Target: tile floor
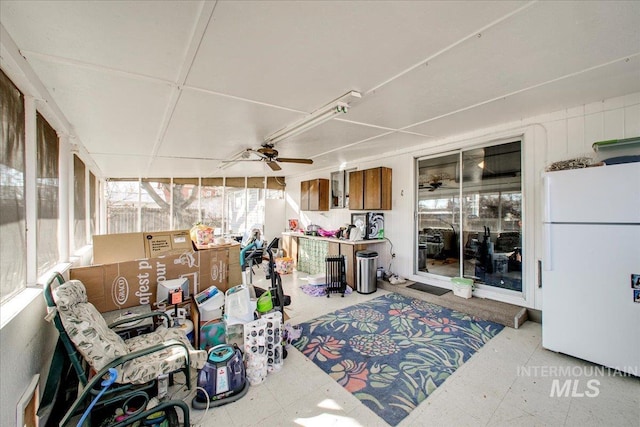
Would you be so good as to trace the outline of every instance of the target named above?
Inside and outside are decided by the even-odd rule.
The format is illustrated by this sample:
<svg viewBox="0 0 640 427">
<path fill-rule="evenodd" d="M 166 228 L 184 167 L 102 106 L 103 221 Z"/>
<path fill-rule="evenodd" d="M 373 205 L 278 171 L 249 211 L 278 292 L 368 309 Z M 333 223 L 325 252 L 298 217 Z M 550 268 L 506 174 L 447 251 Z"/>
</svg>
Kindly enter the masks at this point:
<svg viewBox="0 0 640 427">
<path fill-rule="evenodd" d="M 474 355 L 400 423 L 400 427 L 423 426 L 640 426 L 640 378 L 612 375 L 595 369 L 602 369 L 586 362 L 545 350 L 541 346 L 541 325 L 527 321 L 519 330 L 506 328 Z M 388 426 L 385 422 L 291 346 L 282 370 L 269 375 L 263 384 L 251 388 L 245 397 L 233 403 L 206 411 L 191 410 L 191 424 L 205 426 L 262 426 Z M 292 305 L 286 309 L 292 323 L 304 322 L 328 312 L 374 298 L 386 292 L 382 289 L 371 295 L 352 294 L 342 298 L 337 294 L 328 298 L 311 297 L 301 292 L 298 285 L 304 283 L 305 273 L 282 276 L 285 292 L 292 297 Z M 554 381 L 556 386 L 571 385 L 569 389 L 550 397 Z M 254 279 L 254 285 L 268 288 L 260 271 Z M 552 372 L 561 368 L 566 372 Z"/>
</svg>

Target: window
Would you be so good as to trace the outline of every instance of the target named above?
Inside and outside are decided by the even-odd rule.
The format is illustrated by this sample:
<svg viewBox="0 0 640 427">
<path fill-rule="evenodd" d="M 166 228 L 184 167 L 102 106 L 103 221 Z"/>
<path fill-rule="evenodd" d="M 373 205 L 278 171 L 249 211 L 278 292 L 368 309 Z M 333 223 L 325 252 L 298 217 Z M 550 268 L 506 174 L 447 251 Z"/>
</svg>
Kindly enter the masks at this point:
<svg viewBox="0 0 640 427">
<path fill-rule="evenodd" d="M 516 141 L 440 156 L 417 160 L 418 175 L 417 190 L 417 271 L 449 277 L 463 276 L 472 278 L 481 285 L 522 292 L 522 244 L 521 141 Z"/>
<path fill-rule="evenodd" d="M 179 179 L 177 178 L 173 180 L 173 229 L 190 229 L 193 225 L 199 221 L 198 200 L 198 178 L 186 179 Z"/>
<path fill-rule="evenodd" d="M 171 190 L 170 179 L 143 179 L 140 184 L 141 196 L 141 216 L 143 219 L 141 226 L 141 231 L 145 232 L 170 230 Z"/>
<path fill-rule="evenodd" d="M 224 197 L 223 199 L 224 191 L 223 178 L 202 178 L 200 192 L 201 222 L 214 228 L 217 235 L 224 235 Z"/>
<path fill-rule="evenodd" d="M 79 157 L 74 154 L 74 240 L 74 245 L 75 249 L 81 248 L 87 244 L 86 228 L 87 226 L 86 204 L 85 165 Z"/>
<path fill-rule="evenodd" d="M 0 238 L 2 242 L 2 251 L 0 255 L 0 303 L 4 301 L 26 286 L 26 252 L 25 233 L 26 227 L 24 198 L 25 186 L 24 176 L 25 168 L 25 142 L 24 138 L 25 122 L 24 101 L 21 93 L 4 73 L 0 71 Z"/>
<path fill-rule="evenodd" d="M 37 272 L 39 276 L 56 265 L 59 259 L 58 244 L 59 198 L 59 143 L 57 133 L 40 114 L 37 114 L 36 123 L 37 132 L 36 136 L 37 144 L 37 191 L 38 197 L 37 206 L 37 235 L 36 239 L 37 255 Z M 84 201 L 84 192 L 82 196 Z"/>
<path fill-rule="evenodd" d="M 90 232 L 90 236 L 96 235 L 97 227 L 97 203 L 99 202 L 98 198 L 97 187 L 97 181 L 95 175 L 92 173 L 90 173 L 89 180 L 89 208 Z"/>
<path fill-rule="evenodd" d="M 284 191 L 286 186 L 284 177 L 267 177 L 267 189 L 265 198 L 268 200 L 283 200 L 285 195 Z"/>
<path fill-rule="evenodd" d="M 195 223 L 200 222 L 215 228 L 218 235 L 241 234 L 251 227 L 257 225 L 263 228 L 265 212 L 265 199 L 284 199 L 285 178 L 281 177 L 267 177 L 265 186 L 265 177 L 243 177 L 223 178 L 201 178 L 198 186 L 198 178 L 187 178 L 136 180 L 110 180 L 106 181 L 107 233 L 122 233 L 139 231 L 159 231 L 172 229 L 190 229 Z M 168 219 L 172 220 L 171 226 Z"/>
<path fill-rule="evenodd" d="M 240 178 L 226 178 L 225 183 L 225 199 L 226 232 L 232 234 L 242 234 L 246 229 L 246 203 L 247 199 L 245 185 L 245 177 Z"/>
<path fill-rule="evenodd" d="M 138 180 L 128 181 L 127 180 L 117 181 L 112 180 L 106 182 L 106 192 L 105 197 L 107 213 L 107 233 L 110 234 L 135 232 L 138 231 L 139 197 L 139 184 Z"/>
</svg>

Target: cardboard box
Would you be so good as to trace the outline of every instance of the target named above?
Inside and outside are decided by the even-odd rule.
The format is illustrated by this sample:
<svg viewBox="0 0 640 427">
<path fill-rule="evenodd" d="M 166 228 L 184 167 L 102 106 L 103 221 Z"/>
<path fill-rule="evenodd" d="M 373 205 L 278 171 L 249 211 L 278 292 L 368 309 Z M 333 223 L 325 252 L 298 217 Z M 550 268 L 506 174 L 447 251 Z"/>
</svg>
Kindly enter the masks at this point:
<svg viewBox="0 0 640 427">
<path fill-rule="evenodd" d="M 120 262 L 137 260 L 147 258 L 154 258 L 160 256 L 172 254 L 180 254 L 186 251 L 192 250 L 192 244 L 189 232 L 188 230 L 177 230 L 173 231 L 167 231 L 136 233 L 124 233 L 101 235 L 93 235 L 93 264 L 99 264 L 116 263 Z"/>
<path fill-rule="evenodd" d="M 109 311 L 146 304 L 156 304 L 156 291 L 158 281 L 187 277 L 190 282 L 190 294 L 196 293 L 213 285 L 223 292 L 228 289 L 229 276 L 242 275 L 234 270 L 239 270 L 239 264 L 229 265 L 229 248 L 196 251 L 187 251 L 181 254 L 167 255 L 155 258 L 146 258 L 137 260 L 75 268 L 70 269 L 70 278 L 82 281 L 86 288 L 89 301 L 101 312 Z"/>
<path fill-rule="evenodd" d="M 189 230 L 180 230 L 176 231 L 150 232 L 143 233 L 144 245 L 146 258 L 153 258 L 164 255 L 171 254 L 179 254 L 192 249 L 192 243 Z"/>
<path fill-rule="evenodd" d="M 93 235 L 93 264 L 100 264 L 115 263 L 119 262 L 147 258 L 145 251 L 145 247 L 142 238 L 142 233 L 122 233 L 118 234 Z"/>
</svg>

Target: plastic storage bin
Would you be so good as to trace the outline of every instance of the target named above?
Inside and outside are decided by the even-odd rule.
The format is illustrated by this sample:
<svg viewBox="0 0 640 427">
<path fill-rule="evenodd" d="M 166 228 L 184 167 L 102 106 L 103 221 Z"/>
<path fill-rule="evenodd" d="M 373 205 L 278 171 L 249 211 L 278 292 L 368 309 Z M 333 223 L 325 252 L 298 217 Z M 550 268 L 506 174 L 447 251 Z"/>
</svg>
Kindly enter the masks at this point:
<svg viewBox="0 0 640 427">
<path fill-rule="evenodd" d="M 453 291 L 454 295 L 468 299 L 472 297 L 472 292 L 474 287 L 474 283 L 472 279 L 463 278 L 459 277 L 455 277 L 451 279 L 453 287 Z"/>
<path fill-rule="evenodd" d="M 218 290 L 216 286 L 212 286 L 196 295 L 195 300 L 200 316 L 200 321 L 204 322 L 223 318 L 223 310 L 225 303 L 225 297 L 224 293 Z"/>
</svg>

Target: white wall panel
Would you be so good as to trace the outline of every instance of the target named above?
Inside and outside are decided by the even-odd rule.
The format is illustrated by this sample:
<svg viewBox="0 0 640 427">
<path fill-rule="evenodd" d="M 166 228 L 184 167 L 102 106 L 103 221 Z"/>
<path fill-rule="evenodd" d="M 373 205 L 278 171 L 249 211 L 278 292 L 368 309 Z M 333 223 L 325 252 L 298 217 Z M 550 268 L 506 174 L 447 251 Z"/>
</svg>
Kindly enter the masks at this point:
<svg viewBox="0 0 640 427">
<path fill-rule="evenodd" d="M 585 142 L 585 122 L 584 115 L 575 117 L 571 117 L 567 119 L 567 155 L 570 147 L 584 147 Z"/>
<path fill-rule="evenodd" d="M 603 132 L 605 140 L 612 139 L 624 138 L 624 123 L 625 119 L 624 108 L 621 107 L 617 109 L 604 112 L 604 121 Z"/>
<path fill-rule="evenodd" d="M 568 152 L 567 141 L 567 123 L 565 119 L 561 121 L 555 121 L 544 124 L 548 131 L 547 147 L 547 159 L 549 162 L 553 162 L 567 158 L 566 157 Z"/>
<path fill-rule="evenodd" d="M 591 146 L 593 142 L 604 140 L 604 114 L 601 112 L 593 114 L 587 114 L 585 117 L 585 140 L 582 147 L 575 147 L 571 152 L 585 153 L 592 152 L 592 148 Z"/>
<path fill-rule="evenodd" d="M 624 131 L 624 137 L 627 138 L 633 137 L 640 136 L 640 103 L 625 108 Z"/>
</svg>

